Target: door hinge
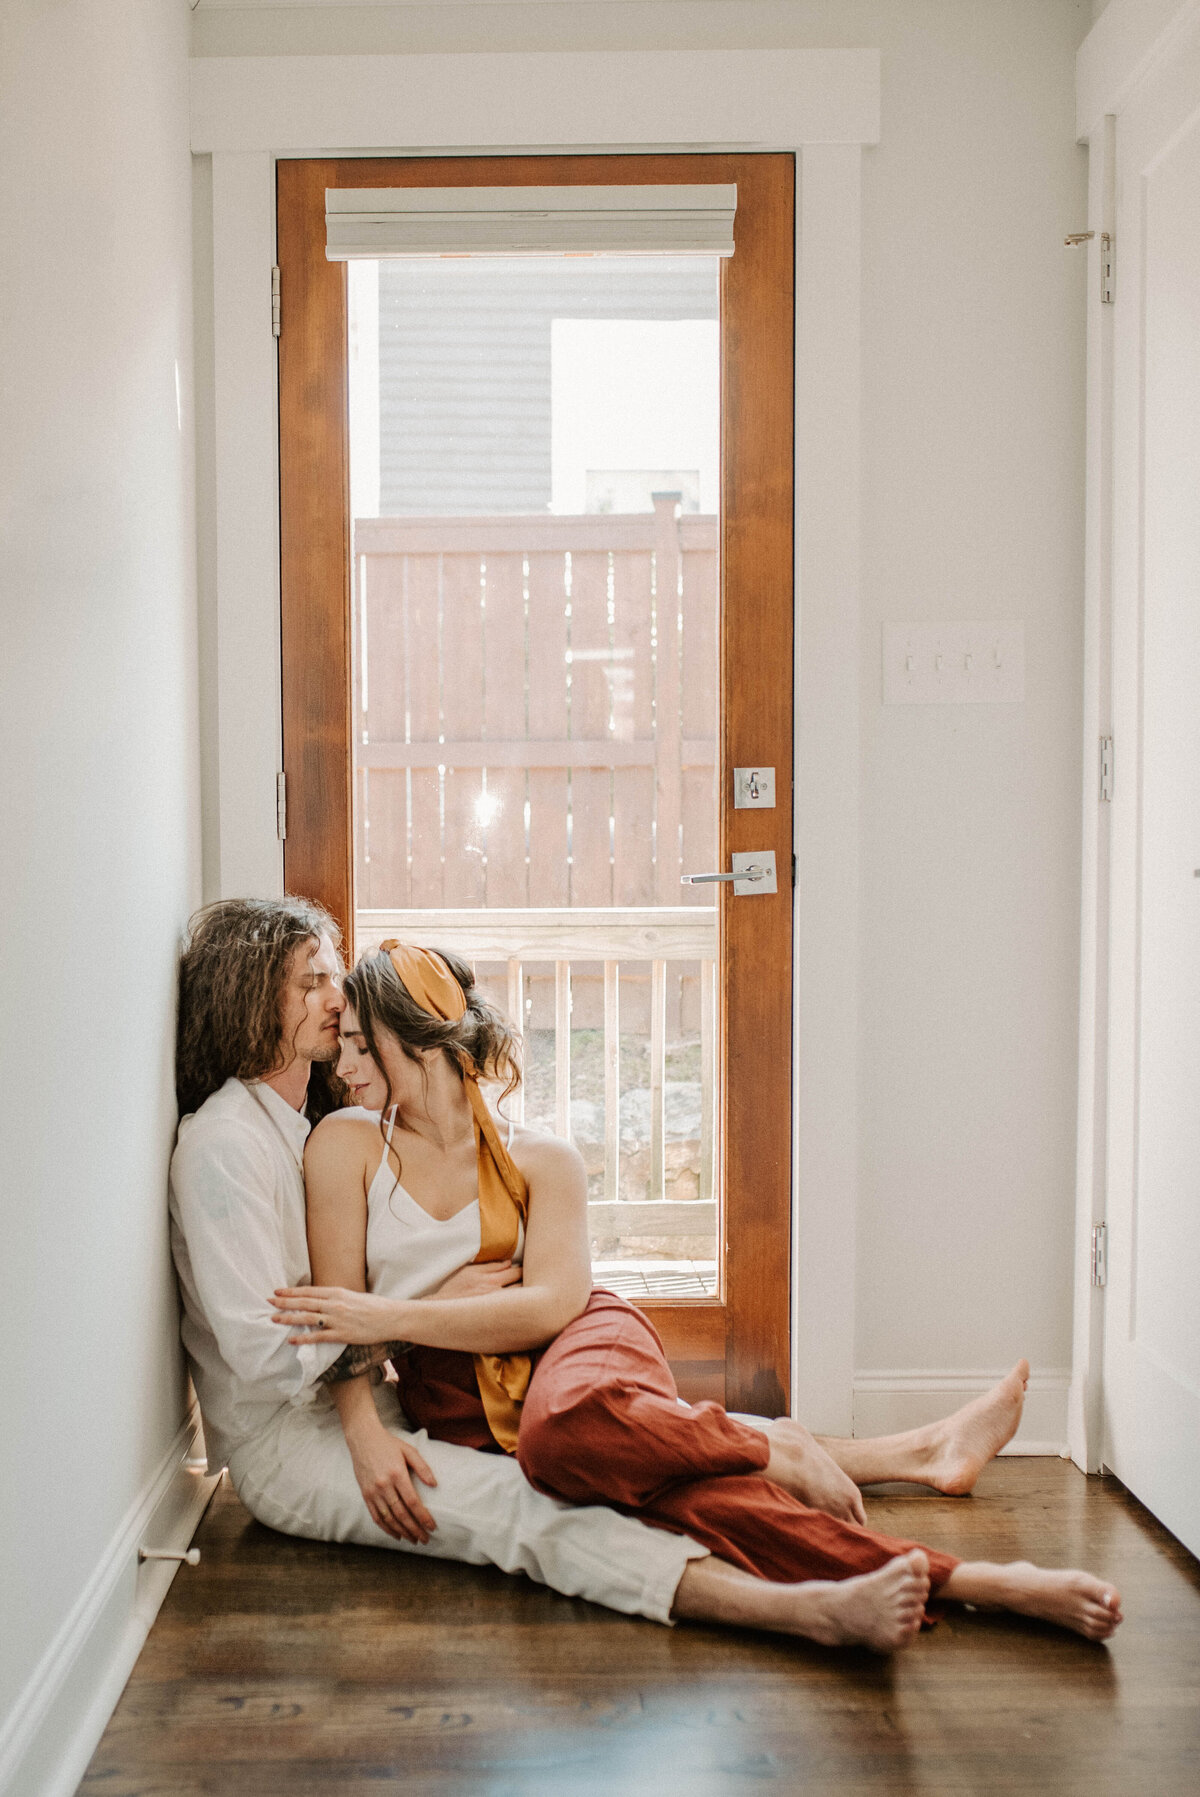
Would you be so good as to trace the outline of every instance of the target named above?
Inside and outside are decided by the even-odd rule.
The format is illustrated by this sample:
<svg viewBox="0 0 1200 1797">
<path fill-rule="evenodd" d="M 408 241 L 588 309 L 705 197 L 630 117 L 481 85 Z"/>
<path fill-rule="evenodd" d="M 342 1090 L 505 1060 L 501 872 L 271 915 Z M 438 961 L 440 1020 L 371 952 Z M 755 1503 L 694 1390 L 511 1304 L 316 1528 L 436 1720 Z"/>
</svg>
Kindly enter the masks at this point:
<svg viewBox="0 0 1200 1797">
<path fill-rule="evenodd" d="M 277 773 L 276 792 L 277 839 L 285 842 L 287 833 L 287 806 L 286 773 L 281 771 Z"/>
<path fill-rule="evenodd" d="M 1114 304 L 1114 258 L 1112 233 L 1102 232 L 1100 236 L 1100 299 L 1103 304 Z M 1063 241 L 1068 248 L 1088 242 L 1096 236 L 1096 232 L 1091 230 L 1069 234 Z"/>
<path fill-rule="evenodd" d="M 1102 1222 L 1093 1226 L 1091 1237 L 1091 1283 L 1093 1287 L 1104 1288 L 1107 1283 L 1107 1224 Z"/>
<path fill-rule="evenodd" d="M 271 301 L 272 333 L 275 338 L 279 338 L 281 331 L 281 303 L 280 270 L 278 266 L 273 266 L 271 273 Z"/>
<path fill-rule="evenodd" d="M 1113 793 L 1113 737 L 1105 736 L 1100 738 L 1100 801 L 1110 803 Z"/>
</svg>

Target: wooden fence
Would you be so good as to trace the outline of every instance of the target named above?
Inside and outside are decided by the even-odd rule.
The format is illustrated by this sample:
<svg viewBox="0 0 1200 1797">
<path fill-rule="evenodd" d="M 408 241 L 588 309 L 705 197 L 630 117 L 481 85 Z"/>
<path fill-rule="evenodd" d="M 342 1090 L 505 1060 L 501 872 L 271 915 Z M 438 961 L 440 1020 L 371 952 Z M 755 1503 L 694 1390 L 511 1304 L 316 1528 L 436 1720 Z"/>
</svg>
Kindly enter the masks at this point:
<svg viewBox="0 0 1200 1797">
<path fill-rule="evenodd" d="M 370 910 L 712 904 L 712 890 L 680 888 L 680 873 L 713 867 L 716 850 L 717 519 L 677 515 L 676 495 L 657 495 L 653 514 L 360 520 L 354 525 L 356 835 L 358 906 Z"/>
</svg>

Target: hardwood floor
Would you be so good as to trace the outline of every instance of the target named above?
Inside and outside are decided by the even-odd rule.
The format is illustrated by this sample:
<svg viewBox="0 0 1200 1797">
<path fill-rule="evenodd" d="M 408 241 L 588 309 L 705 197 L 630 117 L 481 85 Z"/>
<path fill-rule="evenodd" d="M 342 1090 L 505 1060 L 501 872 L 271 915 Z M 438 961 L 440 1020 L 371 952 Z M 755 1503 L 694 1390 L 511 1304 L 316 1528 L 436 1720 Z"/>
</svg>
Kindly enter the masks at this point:
<svg viewBox="0 0 1200 1797">
<path fill-rule="evenodd" d="M 1112 1479 L 1086 1479 L 1062 1461 L 1008 1459 L 989 1468 L 972 1500 L 886 1491 L 868 1499 L 877 1526 L 973 1557 L 1086 1566 L 1118 1583 L 1128 1620 L 1107 1650 L 1042 1625 L 957 1610 L 895 1660 L 695 1626 L 671 1630 L 609 1613 L 494 1572 L 294 1540 L 258 1526 L 223 1485 L 198 1534 L 202 1565 L 181 1570 L 80 1789 L 89 1797 L 371 1797 L 383 1790 L 487 1797 L 720 1796 L 772 1787 L 813 1797 L 901 1793 L 975 1794 L 1053 1792 L 1059 1797 L 1194 1797 L 1200 1790 L 1200 1566 Z"/>
</svg>

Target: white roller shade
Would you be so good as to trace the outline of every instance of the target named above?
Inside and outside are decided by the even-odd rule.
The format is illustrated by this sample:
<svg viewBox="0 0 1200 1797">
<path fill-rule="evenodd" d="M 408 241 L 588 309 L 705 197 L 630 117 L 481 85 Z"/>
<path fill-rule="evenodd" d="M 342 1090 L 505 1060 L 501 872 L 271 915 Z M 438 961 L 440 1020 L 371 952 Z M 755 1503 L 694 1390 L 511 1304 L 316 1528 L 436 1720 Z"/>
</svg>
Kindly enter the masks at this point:
<svg viewBox="0 0 1200 1797">
<path fill-rule="evenodd" d="M 326 189 L 327 258 L 332 261 L 389 257 L 434 257 L 444 255 L 583 254 L 600 255 L 663 254 L 732 255 L 736 185 L 701 184 L 641 186 Z"/>
</svg>

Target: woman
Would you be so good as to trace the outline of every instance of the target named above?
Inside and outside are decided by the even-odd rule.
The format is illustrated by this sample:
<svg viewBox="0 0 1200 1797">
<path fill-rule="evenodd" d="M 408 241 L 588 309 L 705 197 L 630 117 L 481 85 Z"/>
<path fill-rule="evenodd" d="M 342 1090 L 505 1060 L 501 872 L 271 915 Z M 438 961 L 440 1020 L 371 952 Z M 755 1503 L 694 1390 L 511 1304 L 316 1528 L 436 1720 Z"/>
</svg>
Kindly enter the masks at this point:
<svg viewBox="0 0 1200 1797">
<path fill-rule="evenodd" d="M 276 1292 L 277 1322 L 351 1344 L 400 1339 L 412 1345 L 395 1359 L 400 1401 L 412 1424 L 438 1438 L 515 1454 L 531 1484 L 571 1503 L 602 1501 L 699 1540 L 723 1560 L 773 1582 L 851 1580 L 911 1557 L 936 1595 L 1038 1616 L 1105 1640 L 1121 1620 L 1118 1594 L 1088 1574 L 969 1562 L 868 1531 L 857 1490 L 803 1429 L 787 1422 L 752 1428 L 713 1404 L 681 1405 L 657 1337 L 642 1313 L 613 1294 L 592 1291 L 586 1231 L 586 1182 L 581 1159 L 569 1145 L 528 1130 L 498 1129 L 480 1093 L 479 1079 L 503 1079 L 509 1092 L 519 1079 L 513 1031 L 475 988 L 469 968 L 455 958 L 390 942 L 347 975 L 339 1073 L 357 1104 L 324 1120 L 310 1136 L 305 1162 L 313 1287 Z M 352 1455 L 366 1464 L 379 1424 L 366 1380 L 355 1379 L 333 1388 Z M 903 1644 L 921 1624 L 922 1600 L 888 1644 Z"/>
</svg>

